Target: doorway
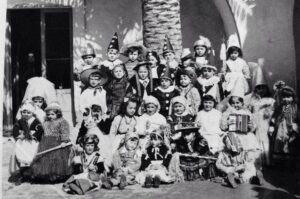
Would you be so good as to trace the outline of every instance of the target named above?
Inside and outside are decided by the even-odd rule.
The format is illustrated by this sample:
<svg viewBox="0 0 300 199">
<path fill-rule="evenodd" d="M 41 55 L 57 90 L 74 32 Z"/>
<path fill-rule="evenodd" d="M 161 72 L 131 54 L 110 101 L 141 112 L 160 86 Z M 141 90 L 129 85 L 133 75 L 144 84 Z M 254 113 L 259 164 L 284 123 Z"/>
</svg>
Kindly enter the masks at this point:
<svg viewBox="0 0 300 199">
<path fill-rule="evenodd" d="M 61 99 L 68 95 L 68 110 L 71 114 L 74 106 L 72 98 L 73 94 L 72 73 L 73 75 L 73 48 L 72 17 L 72 8 L 37 8 L 29 9 L 8 9 L 8 19 L 11 29 L 11 58 L 12 86 L 13 118 L 14 118 L 22 101 L 27 85 L 27 80 L 35 76 L 43 76 L 53 83 L 54 83 L 56 91 L 61 94 Z"/>
</svg>

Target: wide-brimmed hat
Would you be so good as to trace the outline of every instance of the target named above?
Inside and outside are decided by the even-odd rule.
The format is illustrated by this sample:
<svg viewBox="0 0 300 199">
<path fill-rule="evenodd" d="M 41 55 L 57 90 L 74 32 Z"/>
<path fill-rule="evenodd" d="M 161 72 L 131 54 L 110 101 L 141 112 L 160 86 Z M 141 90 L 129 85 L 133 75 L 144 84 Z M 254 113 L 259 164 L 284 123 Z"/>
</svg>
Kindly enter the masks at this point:
<svg viewBox="0 0 300 199">
<path fill-rule="evenodd" d="M 129 56 L 129 49 L 134 47 L 135 48 L 139 51 L 139 53 L 143 55 L 143 57 L 145 57 L 147 52 L 147 48 L 144 45 L 136 43 L 132 43 L 130 44 L 125 45 L 121 48 L 120 52 L 121 54 L 127 57 Z"/>
<path fill-rule="evenodd" d="M 142 62 L 138 62 L 137 64 L 133 69 L 133 70 L 138 71 L 139 67 L 144 66 L 146 66 L 149 71 L 150 69 L 151 63 L 146 61 L 140 61 Z"/>
<path fill-rule="evenodd" d="M 100 75 L 100 84 L 101 86 L 105 84 L 108 80 L 107 74 L 103 71 L 98 69 L 92 68 L 88 68 L 84 70 L 83 70 L 80 75 L 80 78 L 83 84 L 88 85 L 89 83 L 89 78 L 92 73 L 96 73 Z"/>
<path fill-rule="evenodd" d="M 199 128 L 200 128 L 196 123 L 192 122 L 188 122 L 184 123 L 180 123 L 177 125 L 175 125 L 174 130 L 175 128 L 175 132 L 181 132 L 183 134 L 188 134 L 192 132 L 198 132 Z"/>
</svg>

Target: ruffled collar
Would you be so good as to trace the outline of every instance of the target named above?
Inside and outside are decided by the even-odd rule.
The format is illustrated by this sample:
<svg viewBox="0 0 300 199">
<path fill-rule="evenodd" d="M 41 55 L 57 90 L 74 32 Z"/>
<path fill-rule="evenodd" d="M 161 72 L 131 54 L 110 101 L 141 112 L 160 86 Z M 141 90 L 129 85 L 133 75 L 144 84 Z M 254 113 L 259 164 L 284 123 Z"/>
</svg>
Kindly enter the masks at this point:
<svg viewBox="0 0 300 199">
<path fill-rule="evenodd" d="M 174 91 L 175 90 L 175 86 L 171 85 L 173 86 L 168 87 L 167 89 L 163 89 L 161 86 L 157 87 L 157 89 L 164 93 L 168 93 Z"/>
<path fill-rule="evenodd" d="M 217 76 L 212 76 L 211 78 L 207 79 L 200 77 L 197 79 L 200 84 L 204 86 L 207 86 L 217 84 L 220 80 L 221 79 Z"/>
</svg>

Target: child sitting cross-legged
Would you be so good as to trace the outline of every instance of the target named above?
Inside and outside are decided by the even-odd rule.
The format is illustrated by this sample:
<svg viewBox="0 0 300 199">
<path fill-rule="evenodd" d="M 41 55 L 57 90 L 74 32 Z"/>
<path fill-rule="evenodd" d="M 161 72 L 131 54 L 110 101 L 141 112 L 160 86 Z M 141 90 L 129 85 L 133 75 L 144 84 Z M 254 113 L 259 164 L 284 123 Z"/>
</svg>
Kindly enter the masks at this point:
<svg viewBox="0 0 300 199">
<path fill-rule="evenodd" d="M 249 182 L 253 184 L 261 185 L 262 175 L 260 172 L 256 170 L 254 163 L 255 161 L 253 157 L 253 151 L 243 151 L 242 146 L 237 136 L 233 133 L 228 133 L 223 139 L 225 147 L 225 150 L 219 153 L 216 165 L 217 168 L 226 174 L 226 180 L 229 186 L 233 188 L 237 188 L 239 182 L 240 183 Z"/>
<path fill-rule="evenodd" d="M 113 174 L 111 180 L 111 181 L 114 186 L 118 186 L 121 190 L 125 188 L 128 185 L 132 185 L 136 183 L 136 179 L 135 179 L 139 171 L 141 164 L 141 151 L 139 147 L 139 137 L 137 133 L 130 131 L 128 132 L 127 132 L 123 140 L 120 144 L 120 146 L 116 151 L 113 156 Z"/>
<path fill-rule="evenodd" d="M 80 144 L 83 148 L 83 152 L 73 158 L 72 162 L 74 173 L 63 185 L 63 190 L 68 193 L 75 194 L 83 195 L 87 192 L 93 190 L 101 188 L 101 186 L 108 189 L 111 189 L 111 184 L 109 184 L 106 177 L 106 173 L 102 156 L 99 154 L 99 150 L 98 146 L 99 140 L 97 135 L 87 134 L 80 140 Z"/>
<path fill-rule="evenodd" d="M 137 177 L 138 182 L 143 185 L 147 188 L 153 187 L 158 188 L 161 182 L 167 183 L 171 183 L 175 180 L 171 177 L 168 172 L 168 167 L 172 156 L 166 142 L 167 142 L 164 131 L 165 129 L 162 125 L 157 129 L 153 130 L 150 134 L 150 143 L 142 157 L 141 173 Z"/>
</svg>

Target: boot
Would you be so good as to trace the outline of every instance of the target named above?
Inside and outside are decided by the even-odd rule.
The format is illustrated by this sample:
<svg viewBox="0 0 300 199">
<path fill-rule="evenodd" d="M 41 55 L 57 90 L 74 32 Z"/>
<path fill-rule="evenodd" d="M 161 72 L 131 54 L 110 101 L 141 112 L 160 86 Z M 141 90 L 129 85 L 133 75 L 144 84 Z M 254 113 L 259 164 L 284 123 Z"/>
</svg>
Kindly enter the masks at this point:
<svg viewBox="0 0 300 199">
<path fill-rule="evenodd" d="M 113 183 L 109 180 L 108 180 L 106 176 L 102 175 L 100 178 L 102 183 L 102 187 L 106 189 L 111 190 L 113 185 Z"/>
<path fill-rule="evenodd" d="M 120 178 L 119 189 L 122 190 L 127 186 L 127 182 L 126 177 L 125 175 L 121 175 Z"/>
<path fill-rule="evenodd" d="M 160 177 L 157 175 L 154 177 L 154 181 L 153 186 L 155 188 L 159 188 L 161 181 Z"/>
<path fill-rule="evenodd" d="M 149 175 L 147 175 L 145 181 L 145 188 L 151 188 L 152 186 L 152 177 Z"/>
<path fill-rule="evenodd" d="M 238 186 L 235 180 L 235 178 L 233 174 L 231 173 L 230 172 L 227 176 L 227 181 L 229 185 L 233 188 L 237 188 Z"/>
</svg>

